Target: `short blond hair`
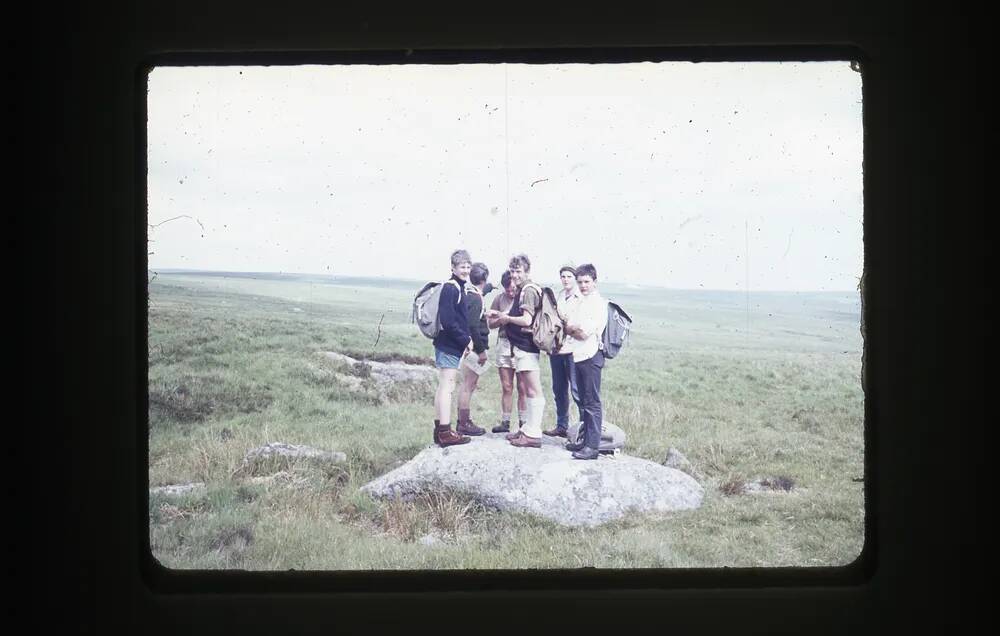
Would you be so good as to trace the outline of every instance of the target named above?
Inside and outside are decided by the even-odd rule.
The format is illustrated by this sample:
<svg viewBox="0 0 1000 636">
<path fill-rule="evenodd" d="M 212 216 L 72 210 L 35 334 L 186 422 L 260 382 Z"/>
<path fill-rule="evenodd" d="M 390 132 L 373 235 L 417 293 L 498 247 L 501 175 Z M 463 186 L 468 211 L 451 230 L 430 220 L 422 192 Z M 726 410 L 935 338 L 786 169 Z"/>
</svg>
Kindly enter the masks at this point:
<svg viewBox="0 0 1000 636">
<path fill-rule="evenodd" d="M 453 252 L 450 257 L 451 265 L 454 267 L 466 262 L 471 264 L 472 262 L 471 258 L 468 252 L 464 249 L 460 249 Z"/>
</svg>

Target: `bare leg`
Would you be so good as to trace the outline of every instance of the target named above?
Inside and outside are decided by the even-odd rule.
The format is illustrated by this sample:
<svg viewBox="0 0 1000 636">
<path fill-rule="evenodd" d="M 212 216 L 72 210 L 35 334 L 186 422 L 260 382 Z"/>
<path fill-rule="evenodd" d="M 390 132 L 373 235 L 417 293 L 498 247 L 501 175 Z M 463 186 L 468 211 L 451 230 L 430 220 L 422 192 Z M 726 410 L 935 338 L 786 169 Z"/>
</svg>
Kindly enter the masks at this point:
<svg viewBox="0 0 1000 636">
<path fill-rule="evenodd" d="M 454 387 L 454 382 L 457 375 L 457 369 L 439 369 L 439 385 L 435 397 L 435 406 L 436 416 L 442 426 L 450 424 L 451 400 Z"/>
<path fill-rule="evenodd" d="M 469 409 L 470 407 L 472 394 L 478 386 L 479 375 L 467 368 L 463 368 L 462 373 L 462 380 L 458 400 L 458 409 Z"/>
<path fill-rule="evenodd" d="M 518 395 L 517 400 L 519 414 L 522 416 L 526 413 L 527 409 L 526 400 L 526 391 L 522 374 L 517 374 L 517 391 Z"/>
<path fill-rule="evenodd" d="M 509 368 L 501 368 L 498 368 L 500 379 L 502 392 L 501 401 L 501 405 L 502 413 L 509 414 L 511 413 L 513 398 L 514 370 Z M 522 399 L 519 393 L 519 404 Z"/>
<path fill-rule="evenodd" d="M 542 395 L 540 376 L 540 371 L 523 371 L 517 374 L 519 381 L 523 383 L 524 392 L 529 399 L 539 397 Z"/>
</svg>

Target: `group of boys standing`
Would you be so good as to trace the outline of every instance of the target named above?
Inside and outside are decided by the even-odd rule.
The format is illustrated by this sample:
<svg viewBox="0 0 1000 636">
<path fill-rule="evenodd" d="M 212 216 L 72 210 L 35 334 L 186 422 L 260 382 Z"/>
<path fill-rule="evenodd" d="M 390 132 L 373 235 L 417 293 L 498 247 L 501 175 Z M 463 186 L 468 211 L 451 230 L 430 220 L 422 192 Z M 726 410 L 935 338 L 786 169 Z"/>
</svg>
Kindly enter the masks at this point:
<svg viewBox="0 0 1000 636">
<path fill-rule="evenodd" d="M 451 428 L 450 417 L 453 386 L 464 356 L 476 356 L 480 366 L 488 360 L 489 334 L 492 329 L 498 329 L 494 360 L 499 372 L 502 390 L 500 422 L 491 432 L 505 434 L 509 443 L 516 448 L 540 448 L 542 436 L 568 437 L 570 395 L 577 406 L 583 422 L 582 435 L 565 447 L 578 459 L 597 459 L 601 433 L 602 411 L 600 396 L 601 371 L 604 365 L 601 337 L 607 322 L 607 303 L 596 288 L 597 273 L 594 265 L 564 266 L 559 271 L 562 289 L 556 293 L 558 312 L 564 324 L 566 336 L 559 351 L 549 356 L 557 415 L 555 428 L 542 431 L 545 402 L 541 387 L 540 349 L 533 342 L 530 326 L 541 303 L 541 288 L 530 280 L 530 261 L 525 254 L 514 255 L 501 279 L 502 291 L 488 310 L 483 306 L 490 271 L 484 263 L 473 263 L 466 250 L 457 250 L 451 254 L 452 277 L 442 287 L 439 304 L 440 331 L 434 340 L 435 364 L 440 376 L 435 399 L 436 418 L 433 438 L 436 445 L 447 446 L 468 443 L 471 436 L 483 435 L 486 430 L 475 425 L 470 418 L 470 404 L 480 376 L 468 367 L 464 369 L 458 400 L 458 420 L 455 430 Z M 518 392 L 518 428 L 510 432 L 514 385 Z"/>
</svg>

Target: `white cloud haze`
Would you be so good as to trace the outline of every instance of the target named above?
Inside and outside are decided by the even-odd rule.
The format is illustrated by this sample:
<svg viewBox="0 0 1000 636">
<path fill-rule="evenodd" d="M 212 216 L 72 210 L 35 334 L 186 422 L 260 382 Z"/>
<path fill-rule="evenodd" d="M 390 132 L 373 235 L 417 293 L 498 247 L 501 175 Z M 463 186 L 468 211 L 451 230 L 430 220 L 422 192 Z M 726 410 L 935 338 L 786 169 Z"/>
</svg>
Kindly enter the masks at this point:
<svg viewBox="0 0 1000 636">
<path fill-rule="evenodd" d="M 861 76 L 844 63 L 667 63 L 526 65 L 378 65 L 269 67 L 160 67 L 150 73 L 148 90 L 148 169 L 149 223 L 185 216 L 150 229 L 150 267 L 385 276 L 432 280 L 447 277 L 449 252 L 461 247 L 488 264 L 496 280 L 513 252 L 529 254 L 536 279 L 554 280 L 562 262 L 594 262 L 602 280 L 680 288 L 775 290 L 853 290 L 862 272 L 862 171 Z"/>
</svg>

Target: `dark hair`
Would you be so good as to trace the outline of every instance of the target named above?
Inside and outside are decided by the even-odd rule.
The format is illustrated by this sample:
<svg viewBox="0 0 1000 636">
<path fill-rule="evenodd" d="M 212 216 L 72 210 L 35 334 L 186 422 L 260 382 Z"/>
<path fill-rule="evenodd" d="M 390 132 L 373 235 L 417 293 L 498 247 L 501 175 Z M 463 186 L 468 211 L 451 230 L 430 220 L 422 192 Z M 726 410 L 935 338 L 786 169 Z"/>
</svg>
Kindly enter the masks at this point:
<svg viewBox="0 0 1000 636">
<path fill-rule="evenodd" d="M 519 254 L 511 257 L 509 264 L 509 268 L 514 269 L 519 267 L 523 268 L 525 272 L 530 271 L 530 261 L 527 255 L 523 254 Z"/>
<path fill-rule="evenodd" d="M 595 267 L 591 264 L 587 263 L 581 265 L 576 268 L 576 277 L 578 277 L 586 275 L 591 277 L 595 282 L 597 279 L 597 272 Z"/>
<path fill-rule="evenodd" d="M 502 274 L 500 280 L 502 287 L 506 290 L 511 284 L 511 275 L 509 270 L 505 270 Z"/>
<path fill-rule="evenodd" d="M 465 262 L 471 262 L 471 258 L 468 252 L 464 249 L 460 249 L 453 252 L 450 257 L 451 263 L 453 267 L 457 266 Z"/>
<path fill-rule="evenodd" d="M 575 276 L 577 272 L 576 273 L 576 269 L 572 266 L 567 264 L 567 265 L 562 266 L 559 271 L 559 275 L 562 276 L 561 275 L 564 271 L 568 271 Z"/>
<path fill-rule="evenodd" d="M 486 281 L 489 275 L 489 271 L 487 267 L 484 263 L 478 262 L 472 264 L 469 277 L 470 281 L 473 285 L 478 285 Z"/>
</svg>

